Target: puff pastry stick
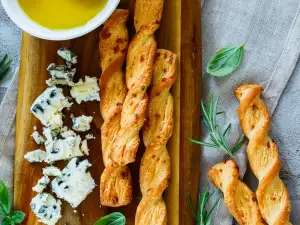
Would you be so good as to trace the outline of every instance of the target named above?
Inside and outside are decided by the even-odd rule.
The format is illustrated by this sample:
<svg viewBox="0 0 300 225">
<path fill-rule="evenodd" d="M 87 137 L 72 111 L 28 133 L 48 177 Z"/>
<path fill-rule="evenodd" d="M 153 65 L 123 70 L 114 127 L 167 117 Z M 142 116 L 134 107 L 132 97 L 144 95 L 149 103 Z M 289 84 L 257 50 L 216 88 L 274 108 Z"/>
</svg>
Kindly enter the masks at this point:
<svg viewBox="0 0 300 225">
<path fill-rule="evenodd" d="M 258 188 L 256 192 L 259 207 L 264 220 L 271 225 L 286 225 L 290 224 L 289 219 L 291 207 L 288 191 L 282 180 L 279 177 L 279 173 L 281 165 L 277 146 L 273 140 L 267 135 L 270 128 L 270 117 L 266 106 L 260 97 L 263 87 L 256 85 L 244 85 L 237 88 L 235 92 L 236 97 L 241 101 L 238 109 L 238 113 L 242 130 L 249 140 L 247 151 L 250 165 L 252 170 L 259 181 Z"/>
<path fill-rule="evenodd" d="M 248 186 L 239 180 L 239 170 L 237 165 L 233 160 L 229 160 L 218 164 L 211 168 L 208 173 L 209 178 L 215 186 L 219 189 L 221 189 L 224 194 L 224 200 L 225 204 L 236 220 L 240 225 L 264 225 L 266 224 L 262 218 L 255 195 Z"/>
<path fill-rule="evenodd" d="M 157 45 L 154 36 L 154 32 L 158 29 L 163 5 L 161 0 L 137 0 L 135 6 L 135 28 L 137 32 L 130 43 L 126 63 L 126 83 L 128 91 L 123 105 L 121 117 L 121 128 L 116 137 L 113 144 L 113 150 L 112 159 L 120 165 L 126 165 L 135 161 L 138 148 L 140 143 L 139 132 L 144 125 L 148 102 L 147 89 L 150 84 L 152 78 L 155 53 Z M 151 20 L 144 20 L 146 9 L 149 14 L 157 15 Z"/>
<path fill-rule="evenodd" d="M 113 207 L 123 206 L 131 203 L 132 189 L 131 176 L 128 167 L 120 165 L 111 159 L 113 153 L 112 144 L 118 131 L 120 130 L 120 126 L 122 107 L 127 91 L 125 81 L 125 73 L 121 70 L 125 60 L 128 47 L 128 32 L 126 26 L 126 22 L 128 18 L 128 10 L 116 10 L 106 23 L 100 34 L 100 42 L 99 46 L 100 54 L 100 62 L 102 70 L 100 81 L 101 96 L 100 109 L 104 122 L 101 128 L 101 135 L 103 159 L 105 167 L 106 167 L 101 177 L 100 190 L 100 201 L 102 205 Z"/>
<path fill-rule="evenodd" d="M 174 107 L 173 98 L 169 91 L 176 79 L 175 72 L 177 64 L 177 58 L 175 54 L 166 50 L 157 50 L 156 54 L 156 58 L 154 66 L 154 73 L 152 82 L 152 86 L 150 90 L 148 112 L 148 118 L 143 131 L 143 138 L 146 149 L 141 162 L 140 175 L 140 186 L 143 197 L 137 209 L 135 224 L 138 225 L 163 225 L 167 224 L 167 212 L 165 203 L 162 197 L 163 192 L 167 188 L 170 175 L 170 159 L 166 145 L 169 139 L 172 135 L 174 119 L 173 117 L 174 111 Z"/>
</svg>

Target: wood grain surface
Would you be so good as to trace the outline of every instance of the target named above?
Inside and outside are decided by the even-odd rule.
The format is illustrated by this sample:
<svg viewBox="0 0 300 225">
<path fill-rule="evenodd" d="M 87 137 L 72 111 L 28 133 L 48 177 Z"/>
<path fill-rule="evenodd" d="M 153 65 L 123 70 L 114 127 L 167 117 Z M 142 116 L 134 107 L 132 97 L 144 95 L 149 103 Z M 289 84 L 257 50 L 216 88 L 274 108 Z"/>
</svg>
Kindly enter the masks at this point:
<svg viewBox="0 0 300 225">
<path fill-rule="evenodd" d="M 180 224 L 189 225 L 195 224 L 194 219 L 187 203 L 188 193 L 190 193 L 193 203 L 196 204 L 197 198 L 199 178 L 199 171 L 202 165 L 199 165 L 200 157 L 200 147 L 192 143 L 188 140 L 188 137 L 196 137 L 200 140 L 200 126 L 201 122 L 200 111 L 201 89 L 202 68 L 201 64 L 202 60 L 201 55 L 201 13 L 200 0 L 182 0 L 181 11 L 181 76 L 180 85 L 181 89 L 180 96 L 181 100 L 180 105 L 180 170 L 180 199 L 179 203 L 180 207 Z"/>
<path fill-rule="evenodd" d="M 178 54 L 180 61 L 178 65 L 177 81 L 171 90 L 175 101 L 175 123 L 173 135 L 169 142 L 168 147 L 171 157 L 172 175 L 169 187 L 165 194 L 169 218 L 169 224 L 174 225 L 184 224 L 189 225 L 195 224 L 187 204 L 187 194 L 190 192 L 195 203 L 198 186 L 198 181 L 200 150 L 197 146 L 190 144 L 188 136 L 199 137 L 200 130 L 200 118 L 199 107 L 201 87 L 200 7 L 197 0 L 165 0 L 162 24 L 157 34 L 158 47 L 168 49 Z M 58 42 L 41 40 L 24 33 L 22 42 L 17 113 L 14 185 L 14 204 L 16 209 L 25 212 L 27 216 L 23 224 L 33 225 L 38 224 L 38 220 L 31 210 L 29 204 L 36 193 L 32 191 L 32 187 L 42 175 L 42 168 L 46 164 L 30 164 L 22 157 L 28 152 L 40 148 L 34 142 L 30 136 L 33 131 L 33 127 L 37 126 L 39 131 L 43 131 L 40 123 L 30 112 L 30 107 L 33 102 L 46 88 L 45 80 L 49 77 L 46 68 L 51 62 L 62 63 L 61 59 L 56 54 L 57 49 L 61 47 L 67 47 L 73 50 L 79 57 L 79 63 L 77 67 L 77 79 L 86 75 L 100 77 L 99 55 L 98 48 L 98 35 L 101 27 L 93 32 L 80 38 L 69 41 Z M 100 206 L 99 193 L 99 185 L 75 211 L 67 203 L 63 203 L 62 217 L 58 224 L 77 225 L 81 224 L 86 225 L 93 224 L 100 217 L 114 211 L 120 211 L 124 213 L 127 219 L 127 224 L 134 224 L 135 211 L 141 197 L 138 178 L 140 159 L 145 148 L 141 145 L 137 161 L 129 166 L 133 177 L 134 189 L 134 198 L 132 203 L 125 207 L 114 209 Z M 94 116 L 92 131 L 97 138 L 88 142 L 90 153 L 89 160 L 93 165 L 90 170 L 95 181 L 99 184 L 101 174 L 104 168 L 102 160 L 100 130 L 103 120 L 101 119 L 98 101 L 79 105 L 74 104 L 70 111 L 64 111 L 68 118 L 72 112 L 76 117 L 83 114 Z M 134 1 L 122 0 L 119 8 L 130 8 L 131 16 L 128 26 L 132 31 L 132 16 Z M 60 168 L 64 167 L 67 162 L 57 163 Z M 70 126 L 71 120 L 66 118 L 66 124 Z M 67 87 L 64 93 L 68 93 Z"/>
</svg>

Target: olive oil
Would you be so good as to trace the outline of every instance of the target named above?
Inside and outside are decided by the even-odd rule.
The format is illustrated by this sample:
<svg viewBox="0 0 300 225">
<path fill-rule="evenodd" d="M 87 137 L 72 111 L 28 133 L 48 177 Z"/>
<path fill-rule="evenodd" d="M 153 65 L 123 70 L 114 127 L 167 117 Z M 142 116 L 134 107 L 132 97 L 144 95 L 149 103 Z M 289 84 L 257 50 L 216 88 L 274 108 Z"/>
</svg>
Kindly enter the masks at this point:
<svg viewBox="0 0 300 225">
<path fill-rule="evenodd" d="M 108 0 L 18 0 L 20 5 L 23 10 L 32 20 L 41 25 L 48 28 L 53 29 L 68 29 L 77 27 L 81 26 L 85 24 L 96 16 L 104 7 Z"/>
</svg>

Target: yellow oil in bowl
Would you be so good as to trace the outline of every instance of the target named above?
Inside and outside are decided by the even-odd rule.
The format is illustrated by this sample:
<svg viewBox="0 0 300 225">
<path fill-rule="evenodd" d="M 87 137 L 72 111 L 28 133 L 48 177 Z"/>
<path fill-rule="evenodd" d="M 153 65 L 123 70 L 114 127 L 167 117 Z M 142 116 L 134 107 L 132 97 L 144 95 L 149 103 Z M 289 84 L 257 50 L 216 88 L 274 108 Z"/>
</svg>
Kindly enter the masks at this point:
<svg viewBox="0 0 300 225">
<path fill-rule="evenodd" d="M 20 5 L 23 10 L 32 20 L 41 25 L 48 28 L 57 30 L 74 28 L 81 26 L 85 24 L 96 16 L 104 7 L 108 0 L 18 0 Z"/>
</svg>

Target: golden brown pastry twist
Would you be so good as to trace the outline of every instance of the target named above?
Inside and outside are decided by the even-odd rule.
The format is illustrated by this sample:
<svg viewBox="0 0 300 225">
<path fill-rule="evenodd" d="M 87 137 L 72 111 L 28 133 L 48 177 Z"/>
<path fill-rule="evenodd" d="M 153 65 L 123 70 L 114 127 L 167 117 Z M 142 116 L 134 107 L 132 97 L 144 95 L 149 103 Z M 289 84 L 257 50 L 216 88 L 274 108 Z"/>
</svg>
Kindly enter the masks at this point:
<svg viewBox="0 0 300 225">
<path fill-rule="evenodd" d="M 259 181 L 258 190 L 257 188 L 256 195 L 261 213 L 264 219 L 268 224 L 275 225 L 285 225 L 290 224 L 289 219 L 291 208 L 288 191 L 283 182 L 279 177 L 279 173 L 281 165 L 277 146 L 273 140 L 267 135 L 270 127 L 270 120 L 267 108 L 260 96 L 261 92 L 263 91 L 263 87 L 256 85 L 243 85 L 236 89 L 235 92 L 236 97 L 240 100 L 240 105 L 238 109 L 238 113 L 242 129 L 249 140 L 247 151 L 250 165 L 252 170 Z"/>
<path fill-rule="evenodd" d="M 167 224 L 167 212 L 165 203 L 162 197 L 163 192 L 167 188 L 170 175 L 170 158 L 166 146 L 169 139 L 172 135 L 174 118 L 173 119 L 174 107 L 173 98 L 169 91 L 176 79 L 175 73 L 177 62 L 177 58 L 175 54 L 166 50 L 157 50 L 151 90 L 150 89 L 148 112 L 148 118 L 143 131 L 143 138 L 146 150 L 142 159 L 140 171 L 140 186 L 143 197 L 137 209 L 135 221 L 135 225 L 163 225 Z"/>
<path fill-rule="evenodd" d="M 229 210 L 240 225 L 264 225 L 266 224 L 263 219 L 260 212 L 255 195 L 248 186 L 239 180 L 239 168 L 233 160 L 229 160 L 218 164 L 211 168 L 208 173 L 209 178 L 215 186 L 219 189 L 221 189 L 224 194 L 224 201 Z"/>
<path fill-rule="evenodd" d="M 100 43 L 99 45 L 102 73 L 100 81 L 101 97 L 100 108 L 104 123 L 101 128 L 101 135 L 103 159 L 105 167 L 105 172 L 101 175 L 100 192 L 100 200 L 102 205 L 116 207 L 126 205 L 130 203 L 132 194 L 132 187 L 130 171 L 127 166 L 122 166 L 111 160 L 113 152 L 112 148 L 112 144 L 118 131 L 120 130 L 120 126 L 122 107 L 126 94 L 125 76 L 122 67 L 125 60 L 128 47 L 128 32 L 126 26 L 126 22 L 128 18 L 128 10 L 116 10 L 106 23 L 100 34 Z"/>
<path fill-rule="evenodd" d="M 113 144 L 114 153 L 112 155 L 112 159 L 120 165 L 125 165 L 134 162 L 140 141 L 139 134 L 140 129 L 143 127 L 148 104 L 147 89 L 150 84 L 152 78 L 154 59 L 156 48 L 156 42 L 154 36 L 154 32 L 158 29 L 160 22 L 163 4 L 162 0 L 137 0 L 135 6 L 135 28 L 137 32 L 133 38 L 129 46 L 126 65 L 126 82 L 128 91 L 123 106 L 121 120 L 121 128 L 116 137 Z M 145 20 L 145 16 L 148 15 L 156 15 Z"/>
</svg>

